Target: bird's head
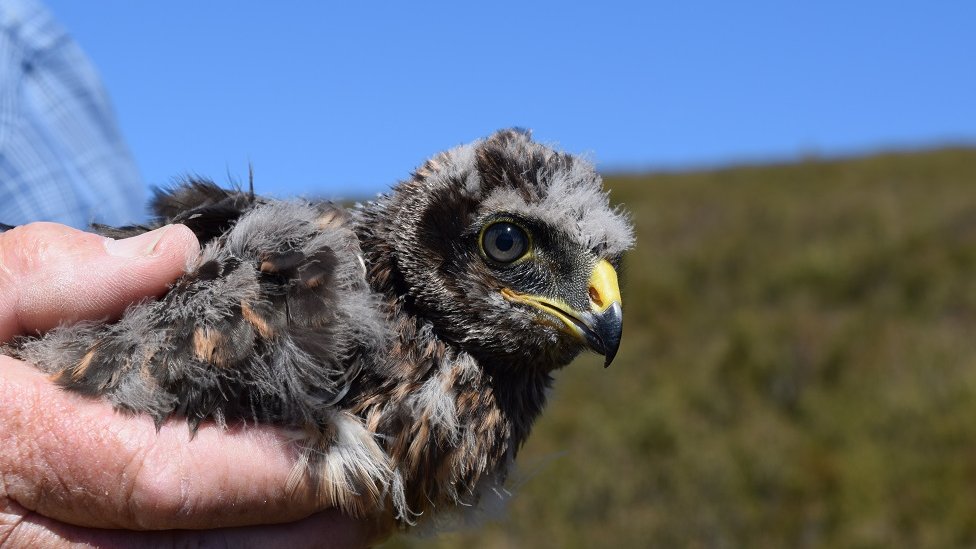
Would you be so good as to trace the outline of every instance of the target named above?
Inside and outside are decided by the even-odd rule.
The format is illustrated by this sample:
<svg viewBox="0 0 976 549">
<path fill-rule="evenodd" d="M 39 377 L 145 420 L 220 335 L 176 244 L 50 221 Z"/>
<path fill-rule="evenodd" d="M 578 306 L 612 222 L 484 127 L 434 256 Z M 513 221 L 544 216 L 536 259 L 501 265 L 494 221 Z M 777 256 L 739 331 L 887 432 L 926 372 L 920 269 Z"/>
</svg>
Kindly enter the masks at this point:
<svg viewBox="0 0 976 549">
<path fill-rule="evenodd" d="M 563 366 L 586 347 L 604 355 L 608 366 L 618 349 L 622 326 L 622 303 L 616 274 L 624 251 L 633 245 L 633 231 L 627 215 L 612 207 L 592 164 L 534 142 L 526 131 L 505 130 L 472 144 L 454 149 L 430 159 L 416 171 L 412 179 L 397 186 L 391 194 L 366 207 L 361 219 L 373 286 L 398 296 L 405 307 L 430 322 L 441 338 L 474 355 L 497 364 L 536 364 L 547 370 Z"/>
</svg>

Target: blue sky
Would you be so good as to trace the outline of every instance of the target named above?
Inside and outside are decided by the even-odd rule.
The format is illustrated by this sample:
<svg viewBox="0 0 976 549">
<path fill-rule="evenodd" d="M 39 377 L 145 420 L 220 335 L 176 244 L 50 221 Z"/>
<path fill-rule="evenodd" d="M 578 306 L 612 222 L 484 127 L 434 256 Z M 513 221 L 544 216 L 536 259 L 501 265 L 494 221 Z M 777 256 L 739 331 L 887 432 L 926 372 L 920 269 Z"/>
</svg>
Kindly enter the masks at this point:
<svg viewBox="0 0 976 549">
<path fill-rule="evenodd" d="M 148 184 L 164 184 L 179 174 L 199 173 L 225 183 L 229 176 L 245 182 L 248 162 L 254 163 L 256 190 L 277 195 L 367 196 L 386 188 L 434 153 L 511 125 L 532 128 L 536 138 L 591 157 L 603 170 L 669 169 L 794 158 L 812 154 L 831 155 L 976 142 L 976 1 L 599 2 L 357 3 L 168 0 L 163 2 L 49 0 L 49 6 L 97 65 L 113 99 L 122 129 Z"/>
</svg>

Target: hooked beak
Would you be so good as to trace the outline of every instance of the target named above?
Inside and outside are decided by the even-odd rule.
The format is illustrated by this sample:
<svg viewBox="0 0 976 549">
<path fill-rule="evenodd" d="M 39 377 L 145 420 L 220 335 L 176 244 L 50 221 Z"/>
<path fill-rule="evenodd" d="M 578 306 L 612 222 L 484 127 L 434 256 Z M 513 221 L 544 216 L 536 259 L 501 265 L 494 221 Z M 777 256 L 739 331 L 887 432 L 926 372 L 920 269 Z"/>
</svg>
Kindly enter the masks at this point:
<svg viewBox="0 0 976 549">
<path fill-rule="evenodd" d="M 577 311 L 560 300 L 541 296 L 521 294 L 507 288 L 501 290 L 502 295 L 508 300 L 529 305 L 559 319 L 562 324 L 557 327 L 575 336 L 584 342 L 593 350 L 605 356 L 605 367 L 609 366 L 618 351 L 622 333 L 622 304 L 616 272 L 607 260 L 601 260 L 595 267 L 589 279 L 589 311 Z"/>
</svg>

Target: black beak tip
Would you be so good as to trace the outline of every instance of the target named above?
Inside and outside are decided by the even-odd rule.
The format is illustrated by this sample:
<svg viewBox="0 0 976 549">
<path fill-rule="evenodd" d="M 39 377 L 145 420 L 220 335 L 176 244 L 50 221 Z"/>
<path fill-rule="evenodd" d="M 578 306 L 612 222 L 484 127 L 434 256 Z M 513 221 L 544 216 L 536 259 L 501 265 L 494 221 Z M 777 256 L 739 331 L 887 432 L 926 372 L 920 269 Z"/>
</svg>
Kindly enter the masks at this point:
<svg viewBox="0 0 976 549">
<path fill-rule="evenodd" d="M 620 339 L 618 334 L 617 340 L 613 341 L 612 346 L 607 346 L 605 353 L 605 361 L 604 368 L 608 368 L 614 359 L 617 353 L 619 347 L 619 343 Z"/>
<path fill-rule="evenodd" d="M 622 333 L 622 311 L 620 303 L 613 303 L 606 311 L 595 317 L 593 338 L 588 338 L 593 349 L 605 356 L 605 368 L 609 367 L 616 355 L 620 344 Z"/>
</svg>

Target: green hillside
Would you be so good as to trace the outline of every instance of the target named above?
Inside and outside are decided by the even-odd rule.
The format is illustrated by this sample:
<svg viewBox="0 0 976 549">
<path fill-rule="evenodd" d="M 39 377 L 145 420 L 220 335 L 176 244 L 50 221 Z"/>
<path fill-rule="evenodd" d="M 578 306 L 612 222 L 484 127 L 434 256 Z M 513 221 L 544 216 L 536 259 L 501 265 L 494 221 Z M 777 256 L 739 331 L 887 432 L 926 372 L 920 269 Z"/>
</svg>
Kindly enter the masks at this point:
<svg viewBox="0 0 976 549">
<path fill-rule="evenodd" d="M 627 259 L 624 286 L 625 334 L 618 360 L 606 371 L 596 356 L 586 356 L 560 373 L 552 401 L 520 456 L 516 496 L 499 521 L 471 531 L 423 540 L 397 539 L 388 546 L 481 547 L 970 547 L 976 544 L 976 148 L 678 174 L 608 177 L 613 198 L 633 213 L 639 244 Z"/>
</svg>

